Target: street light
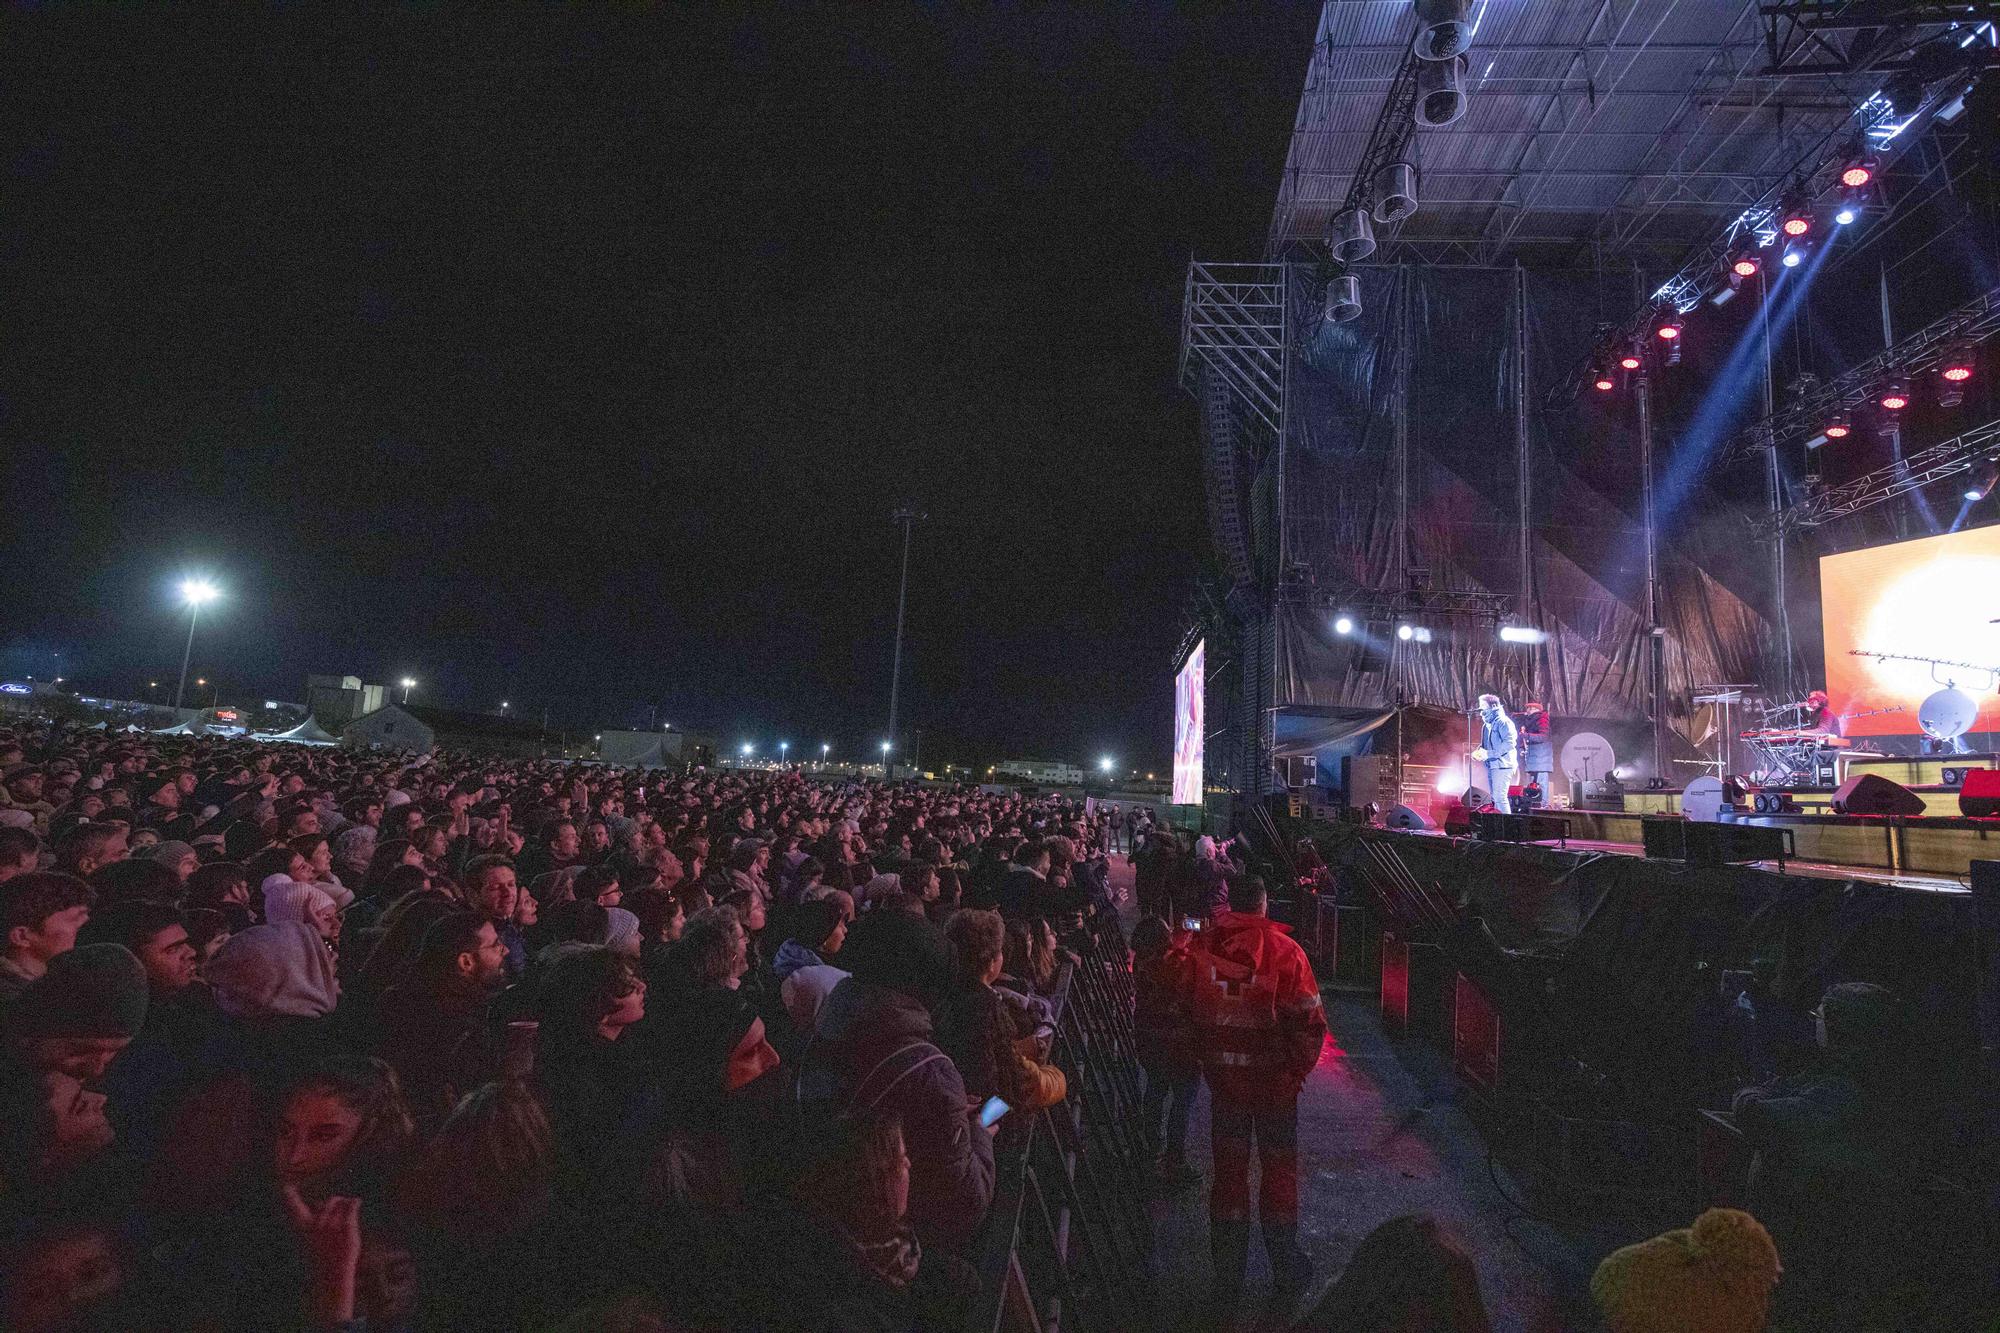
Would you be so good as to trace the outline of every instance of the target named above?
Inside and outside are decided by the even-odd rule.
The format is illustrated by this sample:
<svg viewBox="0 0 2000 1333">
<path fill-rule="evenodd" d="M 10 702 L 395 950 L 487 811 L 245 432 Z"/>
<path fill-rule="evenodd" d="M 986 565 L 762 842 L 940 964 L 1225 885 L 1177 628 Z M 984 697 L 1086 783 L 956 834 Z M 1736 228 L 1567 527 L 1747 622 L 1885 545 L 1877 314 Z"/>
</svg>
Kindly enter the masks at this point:
<svg viewBox="0 0 2000 1333">
<path fill-rule="evenodd" d="M 202 605 L 219 597 L 219 589 L 209 581 L 197 578 L 184 580 L 180 586 L 180 593 L 190 612 L 190 623 L 183 661 L 176 693 L 175 708 L 179 709 L 182 704 L 193 639 L 199 611 Z"/>
<path fill-rule="evenodd" d="M 508 710 L 511 704 L 508 701 L 503 700 L 500 704 L 501 711 L 504 712 Z"/>
<path fill-rule="evenodd" d="M 786 761 L 786 757 L 789 747 L 789 741 L 781 741 L 779 745 L 781 760 L 781 767 Z"/>
<path fill-rule="evenodd" d="M 1113 771 L 1114 765 L 1113 757 L 1105 756 L 1100 759 L 1100 769 L 1107 775 Z"/>
<path fill-rule="evenodd" d="M 830 752 L 830 743 L 822 743 L 822 765 L 826 765 Z"/>
<path fill-rule="evenodd" d="M 402 702 L 407 703 L 410 693 L 419 683 L 413 678 L 405 677 L 400 680 L 400 685 L 403 691 Z"/>
<path fill-rule="evenodd" d="M 741 745 L 741 756 L 746 760 L 750 758 L 754 751 L 754 744 L 746 742 Z"/>
</svg>

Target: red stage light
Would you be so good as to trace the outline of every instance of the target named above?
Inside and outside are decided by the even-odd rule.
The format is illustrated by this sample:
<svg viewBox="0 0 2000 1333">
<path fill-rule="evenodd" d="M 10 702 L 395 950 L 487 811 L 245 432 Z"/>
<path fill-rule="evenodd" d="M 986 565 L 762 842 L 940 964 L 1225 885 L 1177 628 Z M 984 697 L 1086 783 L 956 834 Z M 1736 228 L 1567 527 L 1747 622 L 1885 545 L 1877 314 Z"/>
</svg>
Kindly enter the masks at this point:
<svg viewBox="0 0 2000 1333">
<path fill-rule="evenodd" d="M 1731 266 L 1731 271 L 1741 278 L 1747 278 L 1755 275 L 1760 271 L 1761 261 L 1753 255 L 1745 255 L 1735 260 Z"/>
<path fill-rule="evenodd" d="M 1594 388 L 1600 391 L 1610 391 L 1615 388 L 1615 382 L 1609 374 L 1599 370 L 1593 382 Z"/>
<path fill-rule="evenodd" d="M 1963 343 L 1957 343 L 1946 347 L 1939 361 L 1939 375 L 1944 381 L 1955 384 L 1967 382 L 1974 375 L 1974 359 L 1971 345 Z"/>
<path fill-rule="evenodd" d="M 1972 372 L 1970 366 L 1960 366 L 1946 367 L 1941 373 L 1943 379 L 1954 383 L 1963 382 L 1970 379 Z"/>
<path fill-rule="evenodd" d="M 1811 229 L 1811 220 L 1808 216 L 1796 215 L 1783 219 L 1782 230 L 1786 236 L 1797 237 L 1805 235 Z"/>
<path fill-rule="evenodd" d="M 1846 167 L 1841 173 L 1840 181 L 1843 186 L 1852 189 L 1860 188 L 1869 184 L 1873 177 L 1873 167 L 1865 162 L 1856 162 Z"/>
<path fill-rule="evenodd" d="M 1682 327 L 1679 322 L 1670 320 L 1659 325 L 1655 332 L 1661 340 L 1671 341 L 1681 337 Z"/>
<path fill-rule="evenodd" d="M 1886 410 L 1899 411 L 1908 406 L 1910 400 L 1907 386 L 1900 382 L 1892 384 L 1885 389 L 1880 399 L 1880 405 Z"/>
<path fill-rule="evenodd" d="M 1629 371 L 1639 369 L 1642 364 L 1642 359 L 1635 350 L 1629 350 L 1621 356 L 1619 363 L 1620 368 Z"/>
<path fill-rule="evenodd" d="M 1824 433 L 1829 440 L 1845 439 L 1851 432 L 1851 426 L 1844 420 L 1836 420 L 1826 427 Z"/>
</svg>

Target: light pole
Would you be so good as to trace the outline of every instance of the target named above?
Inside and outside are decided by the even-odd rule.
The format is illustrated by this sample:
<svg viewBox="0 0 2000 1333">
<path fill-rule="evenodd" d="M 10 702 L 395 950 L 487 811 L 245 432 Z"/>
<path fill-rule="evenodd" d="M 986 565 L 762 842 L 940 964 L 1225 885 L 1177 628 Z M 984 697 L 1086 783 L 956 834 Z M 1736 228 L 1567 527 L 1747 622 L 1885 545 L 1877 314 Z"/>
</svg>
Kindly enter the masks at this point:
<svg viewBox="0 0 2000 1333">
<path fill-rule="evenodd" d="M 405 677 L 399 682 L 403 692 L 401 702 L 407 704 L 410 693 L 419 683 L 413 678 Z"/>
<path fill-rule="evenodd" d="M 202 579 L 189 579 L 183 581 L 180 587 L 181 594 L 190 611 L 190 624 L 174 706 L 178 710 L 182 705 L 194 634 L 200 606 L 219 597 L 219 591 L 212 583 Z"/>
<path fill-rule="evenodd" d="M 823 743 L 821 747 L 822 751 L 822 770 L 827 766 L 830 753 L 830 743 Z"/>
<path fill-rule="evenodd" d="M 789 748 L 789 741 L 781 741 L 779 745 L 780 753 L 780 766 L 783 767 L 786 762 L 786 758 Z"/>
<path fill-rule="evenodd" d="M 911 536 L 914 525 L 927 519 L 927 515 L 913 505 L 905 504 L 892 513 L 892 520 L 903 527 L 903 541 L 896 630 L 893 655 L 889 726 L 889 734 L 892 739 L 897 735 L 900 679 L 900 665 L 904 629 Z M 884 780 L 893 777 L 889 759 L 890 742 L 884 742 Z"/>
</svg>

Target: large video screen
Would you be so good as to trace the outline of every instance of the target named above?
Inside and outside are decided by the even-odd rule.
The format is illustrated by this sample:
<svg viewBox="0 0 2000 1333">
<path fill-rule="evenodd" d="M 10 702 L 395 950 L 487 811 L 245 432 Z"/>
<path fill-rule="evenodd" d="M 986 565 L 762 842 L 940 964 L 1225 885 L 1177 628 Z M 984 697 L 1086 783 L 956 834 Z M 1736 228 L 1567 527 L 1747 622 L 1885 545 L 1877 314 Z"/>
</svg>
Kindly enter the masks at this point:
<svg viewBox="0 0 2000 1333">
<path fill-rule="evenodd" d="M 1834 711 L 1848 718 L 1842 728 L 1848 736 L 1917 736 L 1919 704 L 1948 680 L 1980 703 L 1975 732 L 2000 730 L 2000 700 L 1986 671 L 1928 665 L 1919 661 L 1881 661 L 1851 654 L 1876 652 L 2000 667 L 2000 525 L 1822 557 L 1820 565 L 1827 689 Z"/>
<path fill-rule="evenodd" d="M 1199 804 L 1203 801 L 1203 746 L 1205 727 L 1204 695 L 1205 679 L 1205 641 L 1198 641 L 1177 676 L 1175 684 L 1174 747 L 1171 802 L 1178 805 Z"/>
</svg>

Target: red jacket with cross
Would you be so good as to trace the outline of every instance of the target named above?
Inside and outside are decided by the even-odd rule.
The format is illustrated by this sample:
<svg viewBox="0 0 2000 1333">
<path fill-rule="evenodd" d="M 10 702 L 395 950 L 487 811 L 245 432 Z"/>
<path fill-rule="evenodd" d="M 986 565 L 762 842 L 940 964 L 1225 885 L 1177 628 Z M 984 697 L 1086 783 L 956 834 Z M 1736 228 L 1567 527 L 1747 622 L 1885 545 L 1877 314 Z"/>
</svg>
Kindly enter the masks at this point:
<svg viewBox="0 0 2000 1333">
<path fill-rule="evenodd" d="M 1243 1106 L 1277 1106 L 1295 1097 L 1319 1057 L 1328 1031 L 1316 979 L 1303 949 L 1289 937 L 1288 928 L 1261 915 L 1224 912 L 1193 941 L 1182 974 L 1182 996 L 1195 1029 L 1199 1055 L 1208 1081 L 1215 1096 Z"/>
</svg>

